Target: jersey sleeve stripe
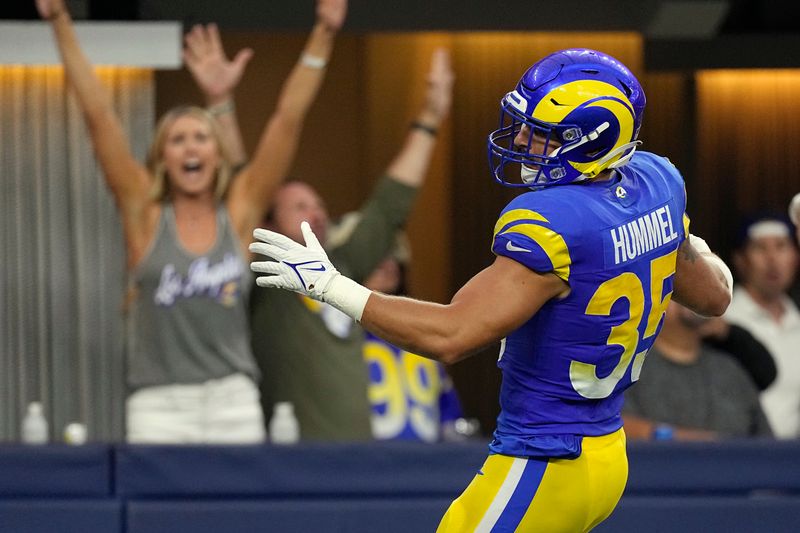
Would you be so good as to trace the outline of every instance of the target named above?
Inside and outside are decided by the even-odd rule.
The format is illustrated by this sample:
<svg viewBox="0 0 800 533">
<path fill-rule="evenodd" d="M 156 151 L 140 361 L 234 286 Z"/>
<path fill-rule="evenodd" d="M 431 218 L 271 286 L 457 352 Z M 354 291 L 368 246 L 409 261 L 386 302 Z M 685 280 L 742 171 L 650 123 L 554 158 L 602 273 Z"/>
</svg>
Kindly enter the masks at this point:
<svg viewBox="0 0 800 533">
<path fill-rule="evenodd" d="M 684 237 L 687 238 L 689 234 L 690 220 L 687 214 L 685 212 L 683 216 Z"/>
<path fill-rule="evenodd" d="M 524 209 L 515 209 L 509 211 L 501 216 L 494 227 L 493 234 L 495 236 L 503 229 L 507 226 L 514 223 L 519 223 L 525 221 L 530 221 L 549 222 L 545 217 L 535 211 Z"/>
<path fill-rule="evenodd" d="M 568 281 L 570 273 L 571 257 L 566 243 L 562 236 L 549 228 L 536 224 L 518 224 L 501 233 L 501 235 L 506 235 L 514 233 L 523 235 L 529 238 L 537 244 L 543 250 L 550 260 L 553 266 L 553 270 L 555 274 L 565 281 Z"/>
</svg>

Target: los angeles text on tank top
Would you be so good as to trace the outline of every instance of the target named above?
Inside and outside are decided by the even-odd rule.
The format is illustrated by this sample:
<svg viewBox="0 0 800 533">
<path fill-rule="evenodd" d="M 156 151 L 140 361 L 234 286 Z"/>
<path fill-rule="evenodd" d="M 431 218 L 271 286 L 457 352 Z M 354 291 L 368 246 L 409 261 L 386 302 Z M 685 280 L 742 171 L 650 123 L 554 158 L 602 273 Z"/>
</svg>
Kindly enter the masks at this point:
<svg viewBox="0 0 800 533">
<path fill-rule="evenodd" d="M 198 383 L 240 372 L 258 378 L 258 373 L 251 350 L 246 301 L 252 281 L 248 265 L 224 207 L 217 207 L 217 235 L 215 243 L 207 253 L 198 256 L 184 249 L 178 238 L 174 210 L 170 204 L 164 203 L 156 237 L 145 257 L 131 274 L 131 281 L 135 286 L 137 295 L 130 314 L 128 326 L 128 384 L 131 390 L 148 386 L 179 383 Z"/>
</svg>

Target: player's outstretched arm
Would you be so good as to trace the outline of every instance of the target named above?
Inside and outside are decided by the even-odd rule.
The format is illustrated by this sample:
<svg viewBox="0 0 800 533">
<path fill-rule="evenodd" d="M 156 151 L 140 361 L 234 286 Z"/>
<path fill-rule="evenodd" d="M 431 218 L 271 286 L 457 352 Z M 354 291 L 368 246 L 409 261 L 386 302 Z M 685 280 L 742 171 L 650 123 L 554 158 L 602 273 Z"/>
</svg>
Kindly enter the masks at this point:
<svg viewBox="0 0 800 533">
<path fill-rule="evenodd" d="M 270 257 L 276 261 L 259 261 L 251 263 L 251 269 L 260 274 L 256 281 L 259 286 L 292 290 L 331 304 L 362 323 L 368 329 L 389 342 L 415 353 L 450 364 L 465 358 L 481 348 L 502 338 L 528 320 L 547 301 L 568 292 L 567 284 L 554 274 L 541 275 L 506 257 L 498 257 L 493 264 L 475 276 L 445 305 L 386 295 L 371 291 L 338 273 L 306 222 L 301 226 L 306 242 L 306 247 L 283 235 L 263 229 L 256 229 L 253 236 L 260 241 L 250 245 L 250 251 Z"/>
<path fill-rule="evenodd" d="M 252 57 L 253 51 L 249 48 L 241 49 L 231 61 L 226 56 L 216 24 L 209 24 L 206 26 L 196 25 L 185 35 L 183 55 L 184 61 L 196 84 L 203 94 L 207 108 L 215 117 L 220 127 L 224 143 L 234 166 L 243 165 L 247 159 L 236 114 L 234 99 L 234 91 L 241 79 L 247 64 Z"/>
<path fill-rule="evenodd" d="M 297 151 L 304 120 L 321 87 L 336 35 L 344 22 L 347 9 L 347 0 L 317 0 L 316 22 L 299 60 L 283 84 L 275 110 L 267 123 L 251 160 L 234 181 L 229 196 L 228 206 L 242 240 L 248 240 L 251 232 L 261 220 L 271 201 L 273 193 L 290 168 Z"/>
<path fill-rule="evenodd" d="M 554 274 L 537 274 L 518 262 L 499 255 L 493 264 L 476 275 L 459 290 L 448 305 L 444 305 L 373 293 L 367 302 L 361 321 L 365 328 L 394 344 L 413 352 L 450 364 L 461 360 L 492 343 L 498 341 L 530 319 L 547 301 L 569 291 L 566 283 Z"/>
<path fill-rule="evenodd" d="M 681 245 L 678 251 L 674 286 L 673 299 L 697 313 L 706 316 L 721 316 L 725 311 L 730 303 L 732 287 L 732 277 L 730 270 L 720 258 L 712 253 L 705 241 L 691 234 Z"/>
</svg>

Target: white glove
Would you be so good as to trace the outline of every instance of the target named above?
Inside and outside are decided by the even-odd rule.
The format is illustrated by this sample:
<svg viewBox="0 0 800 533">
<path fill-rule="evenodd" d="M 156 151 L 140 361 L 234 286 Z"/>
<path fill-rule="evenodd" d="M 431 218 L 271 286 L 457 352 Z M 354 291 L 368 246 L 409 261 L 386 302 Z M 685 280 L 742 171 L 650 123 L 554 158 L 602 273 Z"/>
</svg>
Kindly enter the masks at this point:
<svg viewBox="0 0 800 533">
<path fill-rule="evenodd" d="M 256 281 L 259 286 L 285 289 L 306 294 L 320 301 L 325 289 L 338 272 L 330 261 L 308 223 L 304 221 L 300 224 L 306 247 L 281 234 L 263 229 L 254 229 L 253 236 L 262 242 L 254 242 L 249 247 L 249 251 L 274 258 L 277 262 L 251 262 L 251 269 L 255 272 L 269 274 L 271 276 L 259 276 Z"/>
<path fill-rule="evenodd" d="M 256 284 L 261 287 L 285 289 L 307 295 L 316 300 L 328 303 L 349 315 L 356 320 L 360 320 L 371 291 L 340 274 L 333 265 L 307 222 L 303 221 L 300 226 L 306 245 L 304 246 L 281 234 L 263 229 L 254 229 L 253 236 L 262 242 L 250 243 L 249 251 L 270 257 L 277 261 L 255 261 L 251 263 L 251 270 L 257 273 L 263 273 L 268 275 L 257 277 Z"/>
</svg>

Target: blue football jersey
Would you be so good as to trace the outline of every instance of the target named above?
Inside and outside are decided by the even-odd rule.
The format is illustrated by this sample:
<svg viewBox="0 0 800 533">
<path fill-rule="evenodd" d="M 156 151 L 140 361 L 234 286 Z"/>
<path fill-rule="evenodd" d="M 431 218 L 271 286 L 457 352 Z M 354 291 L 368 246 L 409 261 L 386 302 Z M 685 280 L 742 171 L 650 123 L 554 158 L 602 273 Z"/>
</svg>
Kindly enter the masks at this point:
<svg viewBox="0 0 800 533">
<path fill-rule="evenodd" d="M 612 180 L 553 187 L 520 195 L 506 206 L 494 227 L 493 253 L 510 258 L 539 273 L 554 273 L 570 285 L 568 297 L 548 301 L 534 316 L 502 341 L 498 363 L 503 375 L 500 398 L 501 409 L 491 451 L 515 456 L 578 457 L 583 436 L 601 436 L 620 429 L 623 391 L 638 379 L 645 357 L 657 336 L 672 292 L 678 246 L 689 234 L 684 182 L 678 170 L 666 159 L 647 152 L 637 152 L 625 167 L 618 169 Z"/>
</svg>

